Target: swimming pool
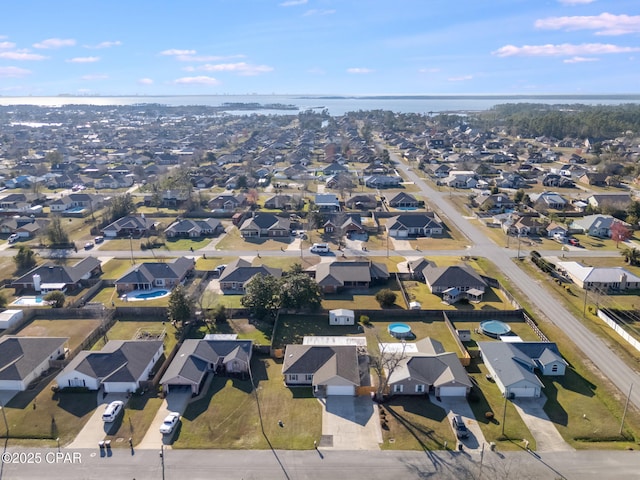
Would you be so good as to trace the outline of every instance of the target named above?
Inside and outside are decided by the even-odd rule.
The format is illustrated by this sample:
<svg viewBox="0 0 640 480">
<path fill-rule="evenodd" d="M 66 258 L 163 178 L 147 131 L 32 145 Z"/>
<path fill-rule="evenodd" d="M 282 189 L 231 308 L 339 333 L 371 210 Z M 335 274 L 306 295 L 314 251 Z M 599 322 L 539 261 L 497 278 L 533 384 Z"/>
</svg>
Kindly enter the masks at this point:
<svg viewBox="0 0 640 480">
<path fill-rule="evenodd" d="M 501 335 L 505 335 L 511 332 L 511 327 L 507 324 L 501 321 L 497 320 L 487 320 L 480 323 L 480 329 L 482 333 L 493 338 L 497 338 Z"/>
<path fill-rule="evenodd" d="M 24 296 L 20 297 L 10 304 L 13 306 L 40 306 L 45 305 L 42 296 Z"/>
<path fill-rule="evenodd" d="M 411 337 L 412 335 L 411 327 L 407 324 L 403 323 L 391 323 L 388 327 L 389 334 L 396 338 L 400 338 L 399 339 Z"/>
<path fill-rule="evenodd" d="M 77 206 L 79 207 L 74 207 L 65 211 L 65 213 L 80 213 L 86 210 L 85 207 Z"/>
<path fill-rule="evenodd" d="M 130 292 L 126 295 L 126 299 L 130 301 L 145 300 L 160 298 L 169 295 L 170 291 L 166 289 L 155 289 L 153 290 L 137 290 Z"/>
</svg>

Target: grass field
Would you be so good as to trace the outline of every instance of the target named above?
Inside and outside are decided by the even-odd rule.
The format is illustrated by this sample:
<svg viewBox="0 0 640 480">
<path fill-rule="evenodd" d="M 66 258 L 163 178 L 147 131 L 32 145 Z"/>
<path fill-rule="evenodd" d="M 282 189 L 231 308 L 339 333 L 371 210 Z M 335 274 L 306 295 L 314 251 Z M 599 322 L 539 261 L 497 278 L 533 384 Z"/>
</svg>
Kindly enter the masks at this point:
<svg viewBox="0 0 640 480">
<path fill-rule="evenodd" d="M 286 249 L 292 242 L 292 237 L 272 238 L 268 238 L 264 237 L 247 239 L 243 238 L 237 228 L 231 228 L 220 242 L 216 245 L 216 250 L 220 251 L 229 250 L 245 250 L 248 252 L 257 252 L 265 250 L 279 250 L 282 248 Z"/>
<path fill-rule="evenodd" d="M 347 291 L 336 294 L 325 294 L 322 304 L 322 308 L 329 310 L 337 308 L 382 310 L 375 297 L 376 293 L 383 289 L 388 288 L 396 293 L 396 301 L 393 307 L 388 309 L 391 315 L 394 309 L 407 309 L 399 287 L 395 281 L 390 281 L 385 285 L 372 287 L 365 291 Z"/>
<path fill-rule="evenodd" d="M 68 348 L 72 350 L 82 343 L 89 334 L 100 324 L 101 320 L 97 319 L 55 319 L 51 320 L 43 319 L 34 319 L 19 331 L 16 335 L 21 337 L 25 336 L 42 337 L 69 337 Z"/>
<path fill-rule="evenodd" d="M 250 381 L 236 378 L 214 377 L 209 389 L 202 398 L 191 403 L 183 416 L 173 448 L 265 449 L 313 449 L 313 441 L 319 439 L 321 434 L 322 409 L 317 399 L 312 396 L 310 388 L 289 389 L 284 384 L 281 372 L 281 364 L 269 358 L 254 356 L 251 363 L 254 382 L 258 386 L 255 391 Z M 283 428 L 278 425 L 279 419 L 283 422 Z"/>
<path fill-rule="evenodd" d="M 135 266 L 133 265 L 130 259 L 113 258 L 102 264 L 102 269 L 103 273 L 102 278 L 112 280 L 116 280 L 122 276 Z M 156 258 L 135 258 L 136 264 L 148 262 L 157 262 Z"/>
<path fill-rule="evenodd" d="M 104 338 L 98 340 L 94 345 L 92 350 L 100 350 L 108 340 L 131 340 L 135 339 L 136 332 L 140 331 L 159 332 L 165 329 L 166 333 L 164 342 L 165 352 L 167 355 L 177 343 L 177 330 L 171 324 L 167 322 L 163 325 L 163 321 L 140 321 L 129 319 L 123 319 L 117 321 L 108 331 Z"/>
</svg>

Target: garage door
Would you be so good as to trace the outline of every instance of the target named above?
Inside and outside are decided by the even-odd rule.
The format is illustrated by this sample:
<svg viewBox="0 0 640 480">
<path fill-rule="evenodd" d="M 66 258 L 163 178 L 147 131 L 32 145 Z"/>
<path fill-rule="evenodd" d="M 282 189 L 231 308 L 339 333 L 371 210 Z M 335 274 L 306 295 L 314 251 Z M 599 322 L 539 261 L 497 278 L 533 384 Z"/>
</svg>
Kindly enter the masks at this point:
<svg viewBox="0 0 640 480">
<path fill-rule="evenodd" d="M 458 397 L 462 397 L 466 396 L 466 387 L 441 387 L 440 390 L 440 396 L 445 397 L 451 397 L 455 396 Z"/>
<path fill-rule="evenodd" d="M 515 395 L 516 398 L 523 398 L 535 397 L 538 389 L 534 388 L 516 387 L 518 388 L 512 388 L 509 390 L 511 394 Z"/>
<path fill-rule="evenodd" d="M 349 396 L 347 395 L 354 396 L 355 394 L 355 386 L 327 386 L 327 395 L 336 395 Z"/>
</svg>

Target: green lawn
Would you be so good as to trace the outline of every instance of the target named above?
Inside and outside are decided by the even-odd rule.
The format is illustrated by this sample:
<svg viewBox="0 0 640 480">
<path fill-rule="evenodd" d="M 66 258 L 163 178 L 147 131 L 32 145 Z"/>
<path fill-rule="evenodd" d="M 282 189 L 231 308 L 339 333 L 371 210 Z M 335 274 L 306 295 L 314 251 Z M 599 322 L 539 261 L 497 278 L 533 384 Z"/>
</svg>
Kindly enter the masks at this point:
<svg viewBox="0 0 640 480">
<path fill-rule="evenodd" d="M 479 310 L 486 311 L 512 309 L 511 305 L 503 298 L 503 294 L 498 289 L 488 288 L 483 297 L 482 301 L 478 303 L 472 303 L 461 301 L 451 305 L 443 304 L 441 295 L 432 294 L 429 288 L 425 283 L 416 281 L 402 281 L 410 301 L 417 301 L 421 303 L 422 309 L 439 310 L 454 310 L 458 311 L 473 310 Z"/>
<path fill-rule="evenodd" d="M 251 363 L 254 380 L 259 387 L 255 391 L 250 381 L 234 378 L 214 377 L 209 389 L 204 397 L 191 403 L 183 416 L 181 424 L 176 433 L 173 448 L 261 449 L 312 449 L 314 440 L 319 440 L 321 433 L 322 409 L 317 399 L 312 396 L 310 388 L 288 389 L 284 384 L 281 372 L 281 364 L 269 358 L 254 356 Z M 283 423 L 283 428 L 278 425 L 280 419 Z M 256 391 L 260 407 L 256 401 Z"/>
<path fill-rule="evenodd" d="M 289 270 L 293 265 L 297 264 L 301 265 L 303 269 L 307 269 L 319 263 L 321 259 L 316 255 L 313 256 L 307 255 L 301 258 L 300 256 L 292 257 L 272 257 L 254 258 L 252 263 L 254 266 L 263 265 L 275 268 L 279 268 L 285 271 Z"/>
<path fill-rule="evenodd" d="M 382 423 L 383 443 L 381 449 L 386 450 L 443 450 L 446 442 L 451 448 L 455 447 L 456 440 L 447 416 L 447 412 L 432 403 L 423 396 L 418 397 L 405 396 L 393 398 L 384 404 L 380 406 L 380 415 Z"/>
<path fill-rule="evenodd" d="M 35 319 L 20 330 L 16 335 L 21 336 L 48 337 L 69 337 L 68 348 L 72 350 L 82 343 L 89 334 L 100 324 L 101 320 L 97 319 L 56 319 L 52 320 L 42 319 Z"/>
<path fill-rule="evenodd" d="M 179 239 L 166 239 L 164 242 L 164 248 L 168 250 L 179 251 L 187 251 L 191 249 L 198 250 L 205 247 L 211 243 L 214 238 L 210 238 L 188 239 L 183 238 Z"/>
<path fill-rule="evenodd" d="M 328 322 L 328 315 L 324 314 L 316 314 L 314 315 L 280 315 L 278 327 L 275 333 L 273 347 L 276 348 L 283 348 L 288 344 L 302 344 L 302 340 L 304 336 L 330 336 L 363 335 L 358 325 L 352 326 L 330 326 Z"/>
<path fill-rule="evenodd" d="M 206 325 L 202 325 L 190 332 L 189 338 L 201 339 L 207 334 L 213 333 L 224 334 L 237 334 L 239 339 L 253 340 L 254 344 L 259 345 L 269 345 L 271 334 L 273 327 L 271 323 L 264 321 L 250 321 L 245 318 L 232 318 L 221 324 Z"/>
<path fill-rule="evenodd" d="M 246 239 L 241 236 L 239 230 L 236 228 L 232 228 L 227 233 L 223 239 L 217 244 L 216 249 L 220 251 L 229 250 L 244 250 L 257 253 L 264 250 L 279 250 L 282 248 L 286 249 L 293 241 L 292 237 L 272 238 L 256 238 Z"/>
<path fill-rule="evenodd" d="M 102 264 L 102 269 L 103 273 L 102 278 L 107 279 L 116 280 L 129 271 L 134 265 L 132 264 L 130 259 L 113 258 Z M 138 264 L 146 262 L 157 262 L 157 260 L 153 258 L 135 258 L 136 263 Z"/>
<path fill-rule="evenodd" d="M 353 291 L 346 291 L 336 294 L 325 294 L 322 304 L 322 308 L 329 310 L 339 308 L 374 310 L 380 310 L 382 309 L 375 298 L 375 294 L 382 289 L 388 288 L 395 292 L 397 296 L 396 301 L 393 307 L 388 309 L 391 315 L 394 309 L 406 309 L 407 307 L 404 301 L 400 290 L 395 281 L 396 280 L 390 280 L 387 285 L 377 286 L 369 288 L 366 292 L 361 290 Z"/>
<path fill-rule="evenodd" d="M 118 297 L 115 287 L 103 287 L 88 301 L 92 302 L 103 303 L 107 308 L 128 306 L 139 307 L 167 307 L 170 296 L 168 295 L 164 297 L 147 299 L 148 300 L 132 301 L 127 301 Z"/>
<path fill-rule="evenodd" d="M 144 437 L 161 405 L 163 400 L 157 396 L 157 392 L 147 392 L 143 395 L 132 395 L 127 403 L 124 411 L 124 415 L 120 415 L 114 423 L 105 439 L 112 440 L 112 447 L 129 448 L 128 438 L 132 438 L 134 446 L 140 442 Z"/>
<path fill-rule="evenodd" d="M 121 319 L 116 322 L 109 330 L 104 338 L 98 340 L 94 345 L 92 350 L 100 350 L 108 340 L 134 340 L 137 332 L 146 332 L 157 333 L 163 330 L 166 332 L 164 344 L 165 348 L 165 354 L 170 353 L 177 342 L 177 330 L 168 321 L 163 325 L 163 321 L 141 321 L 130 319 Z"/>
<path fill-rule="evenodd" d="M 210 255 L 206 253 L 206 258 L 202 257 L 197 258 L 195 268 L 196 270 L 205 271 L 209 271 L 214 270 L 217 266 L 222 265 L 228 264 L 237 259 L 237 257 L 227 256 L 214 255 Z"/>
</svg>

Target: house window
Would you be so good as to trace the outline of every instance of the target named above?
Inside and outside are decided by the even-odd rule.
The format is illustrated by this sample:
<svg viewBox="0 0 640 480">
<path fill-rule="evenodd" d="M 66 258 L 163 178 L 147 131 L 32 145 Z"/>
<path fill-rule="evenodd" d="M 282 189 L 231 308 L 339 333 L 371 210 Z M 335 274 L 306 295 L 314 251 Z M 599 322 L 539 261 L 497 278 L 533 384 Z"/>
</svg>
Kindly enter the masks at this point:
<svg viewBox="0 0 640 480">
<path fill-rule="evenodd" d="M 403 391 L 403 385 L 399 384 L 395 384 L 393 388 L 393 393 L 402 393 Z"/>
<path fill-rule="evenodd" d="M 305 381 L 310 382 L 312 382 L 313 378 L 313 374 L 306 374 L 305 377 Z"/>
<path fill-rule="evenodd" d="M 551 372 L 556 373 L 558 370 L 558 365 L 556 364 L 554 364 L 551 369 Z"/>
<path fill-rule="evenodd" d="M 289 376 L 289 380 L 292 381 L 297 381 L 298 379 L 298 375 L 296 374 L 290 374 Z"/>
<path fill-rule="evenodd" d="M 421 384 L 417 385 L 416 385 L 415 389 L 416 393 L 424 393 L 425 391 L 425 385 Z"/>
</svg>

